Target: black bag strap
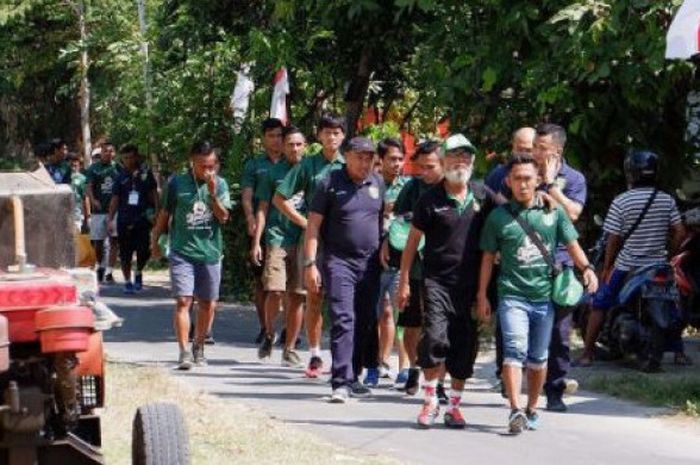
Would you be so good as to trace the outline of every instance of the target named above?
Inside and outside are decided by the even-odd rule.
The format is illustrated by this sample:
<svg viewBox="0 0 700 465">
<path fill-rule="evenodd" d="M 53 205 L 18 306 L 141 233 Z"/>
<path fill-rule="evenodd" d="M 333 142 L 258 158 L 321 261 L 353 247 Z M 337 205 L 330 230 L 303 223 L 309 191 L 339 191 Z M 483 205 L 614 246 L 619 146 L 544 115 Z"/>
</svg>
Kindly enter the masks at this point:
<svg viewBox="0 0 700 465">
<path fill-rule="evenodd" d="M 520 217 L 517 213 L 513 211 L 511 204 L 506 204 L 505 208 L 522 228 L 533 243 L 537 247 L 546 263 L 551 268 L 553 276 L 556 276 L 561 270 L 556 264 L 552 256 L 537 234 L 533 227 L 524 219 Z"/>
<path fill-rule="evenodd" d="M 629 231 L 625 235 L 622 240 L 623 245 L 632 235 L 636 230 L 643 220 L 658 194 L 658 189 L 655 188 L 646 203 L 640 215 Z"/>
</svg>

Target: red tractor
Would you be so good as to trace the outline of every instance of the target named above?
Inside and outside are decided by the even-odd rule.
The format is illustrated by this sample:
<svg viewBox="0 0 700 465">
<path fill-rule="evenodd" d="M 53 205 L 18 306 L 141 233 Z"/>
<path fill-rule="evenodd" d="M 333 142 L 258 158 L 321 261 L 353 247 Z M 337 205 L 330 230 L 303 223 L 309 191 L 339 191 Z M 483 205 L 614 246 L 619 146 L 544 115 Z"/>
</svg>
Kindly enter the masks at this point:
<svg viewBox="0 0 700 465">
<path fill-rule="evenodd" d="M 99 410 L 105 404 L 105 369 L 102 332 L 96 330 L 96 314 L 99 328 L 100 313 L 95 311 L 94 300 L 97 294 L 97 283 L 88 270 L 71 270 L 74 263 L 73 234 L 73 194 L 68 186 L 55 186 L 43 169 L 33 173 L 0 173 L 0 465 L 104 465 Z M 139 408 L 133 422 L 133 465 L 189 465 L 189 446 L 183 418 L 176 405 L 156 402 Z"/>
</svg>

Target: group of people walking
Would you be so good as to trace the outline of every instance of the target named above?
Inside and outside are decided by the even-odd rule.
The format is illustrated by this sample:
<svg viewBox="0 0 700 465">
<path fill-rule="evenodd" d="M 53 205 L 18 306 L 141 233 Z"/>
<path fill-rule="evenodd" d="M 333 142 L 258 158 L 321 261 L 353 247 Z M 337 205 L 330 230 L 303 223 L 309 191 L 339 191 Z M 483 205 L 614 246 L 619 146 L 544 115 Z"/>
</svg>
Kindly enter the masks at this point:
<svg viewBox="0 0 700 465">
<path fill-rule="evenodd" d="M 331 403 L 344 403 L 351 397 L 367 397 L 382 377 L 392 377 L 389 360 L 395 346 L 400 356 L 395 386 L 409 395 L 418 394 L 421 380 L 424 400 L 416 420 L 419 427 L 428 428 L 438 419 L 441 403 L 445 405 L 444 424 L 455 429 L 467 425 L 461 407 L 466 380 L 472 376 L 479 347 L 479 324 L 496 316 L 497 375 L 510 405 L 507 426 L 512 433 L 538 428 L 538 398 L 544 390 L 549 411 L 566 411 L 562 396 L 578 386 L 568 375 L 570 364 L 569 342 L 572 325 L 571 309 L 581 300 L 581 288 L 595 295 L 594 306 L 600 311 L 619 291 L 622 276 L 637 259 L 666 258 L 668 234 L 673 249 L 684 233 L 674 200 L 666 194 L 652 198 L 650 220 L 635 225 L 646 189 L 656 186 L 657 155 L 632 150 L 625 163 L 630 191 L 614 202 L 604 228 L 612 236 L 598 293 L 598 275 L 579 244 L 575 225 L 585 207 L 587 195 L 586 177 L 565 162 L 566 131 L 553 123 L 521 128 L 513 133 L 511 155 L 481 182 L 472 178 L 478 150 L 464 134 L 453 134 L 442 141 L 424 140 L 411 155 L 420 175 L 404 177 L 405 149 L 399 140 L 388 138 L 375 143 L 364 137 L 345 138 L 345 119 L 329 114 L 320 119 L 315 137 L 322 147 L 318 153 L 307 154 L 307 139 L 301 130 L 273 118 L 263 121 L 261 139 L 264 152 L 247 160 L 240 185 L 260 329 L 257 341 L 259 359 L 269 360 L 279 338 L 282 365 L 304 369 L 305 376 L 316 379 L 325 372 L 321 352 L 324 312 L 330 319 Z M 170 176 L 159 199 L 153 173 L 140 163 L 135 146 L 121 148 L 122 166 L 117 168 L 111 143 L 102 144 L 100 154 L 82 178 L 79 160 L 71 158 L 68 169 L 60 155 L 52 153 L 45 164 L 55 181 L 73 183 L 80 220 L 89 218 L 90 233 L 97 249 L 116 233 L 128 293 L 142 287 L 141 272 L 150 255 L 161 255 L 162 236 L 168 233 L 171 286 L 176 300 L 175 325 L 180 370 L 206 364 L 204 346 L 211 329 L 219 295 L 224 249 L 222 231 L 231 216 L 232 205 L 228 182 L 220 175 L 217 155 L 210 143 L 200 141 L 191 148 L 189 170 Z M 310 356 L 305 363 L 296 350 L 304 325 Z M 197 302 L 195 330 L 190 347 L 190 308 Z M 593 353 L 589 340 L 581 364 L 591 364 Z M 131 283 L 132 253 L 138 254 L 135 282 Z M 589 320 L 594 344 L 600 317 Z M 527 379 L 527 401 L 520 400 L 522 377 Z M 111 268 L 99 268 L 99 278 L 111 279 Z M 277 334 L 279 316 L 284 314 L 282 335 Z"/>
</svg>

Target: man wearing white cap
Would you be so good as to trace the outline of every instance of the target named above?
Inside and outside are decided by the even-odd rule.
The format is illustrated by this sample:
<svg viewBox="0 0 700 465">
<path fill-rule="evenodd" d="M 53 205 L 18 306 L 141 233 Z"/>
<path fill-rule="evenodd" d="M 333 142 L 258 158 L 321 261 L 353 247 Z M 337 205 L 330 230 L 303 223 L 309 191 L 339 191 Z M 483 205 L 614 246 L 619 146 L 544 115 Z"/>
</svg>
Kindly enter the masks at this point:
<svg viewBox="0 0 700 465">
<path fill-rule="evenodd" d="M 482 185 L 470 182 L 476 149 L 464 135 L 456 134 L 446 140 L 441 151 L 441 160 L 444 170 L 444 180 L 421 196 L 414 210 L 408 241 L 402 255 L 399 286 L 399 306 L 406 306 L 410 292 L 409 273 L 421 238 L 426 238 L 423 253 L 424 300 L 423 333 L 418 349 L 418 361 L 423 370 L 425 401 L 417 419 L 419 427 L 430 428 L 440 412 L 436 391 L 439 376 L 444 365 L 451 378 L 450 401 L 444 417 L 445 425 L 451 428 L 463 428 L 467 425 L 459 407 L 466 379 L 472 376 L 478 345 L 477 323 L 470 315 L 477 291 L 478 269 L 481 253 L 478 246 L 480 233 L 491 204 Z"/>
</svg>

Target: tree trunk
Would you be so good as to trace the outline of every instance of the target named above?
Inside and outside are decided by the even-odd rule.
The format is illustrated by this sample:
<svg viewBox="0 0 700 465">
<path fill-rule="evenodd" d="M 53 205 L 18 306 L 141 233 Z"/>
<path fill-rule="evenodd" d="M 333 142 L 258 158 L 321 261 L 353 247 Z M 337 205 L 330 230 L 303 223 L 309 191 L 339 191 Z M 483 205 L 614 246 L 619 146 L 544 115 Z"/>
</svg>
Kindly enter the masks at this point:
<svg viewBox="0 0 700 465">
<path fill-rule="evenodd" d="M 147 38 L 148 27 L 146 17 L 145 0 L 136 0 L 137 4 L 141 39 L 141 51 L 144 60 L 143 67 L 143 78 L 145 91 L 146 107 L 148 118 L 147 151 L 150 156 L 151 165 L 154 170 L 159 170 L 157 154 L 152 150 L 153 144 L 153 131 L 152 96 L 152 88 L 150 66 L 149 44 Z"/>
<path fill-rule="evenodd" d="M 356 74 L 351 81 L 345 98 L 346 104 L 347 136 L 349 138 L 354 136 L 357 127 L 357 123 L 362 113 L 364 106 L 364 102 L 368 89 L 373 63 L 372 51 L 368 45 L 365 45 L 362 50 Z"/>
<path fill-rule="evenodd" d="M 90 122 L 90 85 L 88 77 L 89 59 L 87 48 L 87 44 L 86 13 L 84 0 L 79 0 L 77 4 L 81 44 L 80 69 L 81 76 L 79 97 L 80 101 L 80 107 L 81 129 L 82 134 L 84 163 L 86 167 L 90 165 L 92 160 L 91 156 L 92 148 Z"/>
</svg>

